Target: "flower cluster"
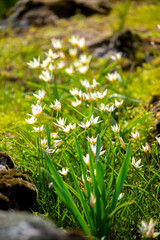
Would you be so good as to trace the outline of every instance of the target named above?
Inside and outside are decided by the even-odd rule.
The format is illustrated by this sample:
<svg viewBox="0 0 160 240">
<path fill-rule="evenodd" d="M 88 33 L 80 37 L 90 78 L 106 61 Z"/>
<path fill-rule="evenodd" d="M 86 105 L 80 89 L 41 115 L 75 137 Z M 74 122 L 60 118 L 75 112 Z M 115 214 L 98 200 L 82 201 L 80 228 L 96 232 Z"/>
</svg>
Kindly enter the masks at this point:
<svg viewBox="0 0 160 240">
<path fill-rule="evenodd" d="M 32 130 L 38 139 L 40 147 L 50 154 L 55 154 L 59 153 L 62 144 L 67 146 L 67 140 L 72 143 L 72 139 L 75 132 L 78 136 L 82 136 L 88 141 L 85 147 L 89 146 L 91 155 L 85 151 L 83 153 L 83 158 L 86 171 L 86 175 L 82 175 L 82 180 L 80 182 L 81 187 L 87 178 L 88 183 L 92 184 L 92 180 L 89 173 L 91 156 L 96 163 L 97 157 L 97 134 L 102 135 L 103 145 L 107 138 L 113 147 L 115 143 L 115 152 L 119 146 L 121 153 L 116 156 L 121 156 L 126 150 L 126 139 L 124 136 L 123 127 L 124 123 L 120 120 L 121 106 L 123 105 L 125 97 L 117 94 L 110 95 L 114 90 L 107 86 L 113 86 L 115 81 L 117 85 L 122 83 L 122 77 L 117 71 L 113 72 L 110 70 L 103 76 L 107 84 L 102 89 L 100 78 L 90 73 L 92 69 L 92 56 L 85 52 L 86 44 L 84 38 L 80 38 L 76 36 L 72 36 L 69 40 L 71 47 L 66 51 L 61 40 L 52 39 L 52 48 L 45 53 L 46 57 L 43 61 L 38 57 L 29 62 L 28 67 L 38 70 L 39 78 L 42 83 L 43 88 L 38 90 L 38 92 L 33 94 L 33 98 L 37 102 L 31 105 L 31 113 L 27 114 L 31 117 L 25 119 L 27 123 L 31 125 Z M 159 235 L 159 233 L 154 233 L 154 228 L 155 224 L 152 219 L 149 223 L 142 222 L 139 228 L 143 236 L 147 238 L 152 238 Z M 135 144 L 140 143 L 140 134 L 138 130 L 133 130 L 130 128 L 126 128 L 130 139 Z M 136 160 L 133 156 L 130 166 L 133 171 L 143 171 L 143 159 Z M 96 205 L 97 198 L 94 191 L 89 196 L 90 205 L 93 209 Z M 70 169 L 62 164 L 61 169 L 57 172 L 66 177 Z M 144 146 L 140 144 L 144 153 L 151 152 L 151 148 L 147 142 Z M 111 60 L 118 62 L 122 54 L 118 53 L 111 57 Z M 61 81 L 67 83 L 64 95 L 63 92 L 63 83 L 58 89 L 57 84 Z M 106 146 L 100 148 L 99 156 L 106 156 L 105 152 Z M 123 201 L 124 193 L 120 193 L 117 199 Z M 96 177 L 96 168 L 94 165 L 94 174 Z M 75 116 L 69 111 L 76 111 Z M 159 136 L 156 139 L 160 145 Z M 72 82 L 72 88 L 68 85 Z M 58 94 L 59 89 L 61 94 Z"/>
</svg>

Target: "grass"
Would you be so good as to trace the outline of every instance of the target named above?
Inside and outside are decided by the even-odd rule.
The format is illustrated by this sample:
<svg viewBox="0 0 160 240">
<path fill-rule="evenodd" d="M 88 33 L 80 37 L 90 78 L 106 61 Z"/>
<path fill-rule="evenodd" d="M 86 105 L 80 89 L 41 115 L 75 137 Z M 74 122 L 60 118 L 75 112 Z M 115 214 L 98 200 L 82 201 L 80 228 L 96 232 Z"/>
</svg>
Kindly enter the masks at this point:
<svg viewBox="0 0 160 240">
<path fill-rule="evenodd" d="M 148 221 L 152 218 L 157 221 L 156 230 L 159 231 L 159 180 L 160 176 L 159 167 L 159 145 L 155 138 L 156 134 L 153 130 L 154 122 L 154 116 L 143 106 L 150 100 L 151 96 L 159 92 L 159 78 L 158 53 L 155 53 L 155 60 L 136 69 L 130 73 L 122 73 L 121 66 L 121 61 L 114 63 L 110 60 L 94 59 L 89 66 L 89 71 L 84 75 L 77 71 L 72 75 L 66 74 L 65 70 L 56 69 L 52 77 L 51 83 L 46 83 L 38 78 L 42 69 L 38 70 L 28 69 L 26 63 L 36 57 L 41 56 L 41 61 L 46 57 L 44 53 L 50 48 L 50 37 L 62 34 L 62 28 L 66 23 L 62 19 L 53 34 L 50 27 L 43 28 L 43 35 L 40 29 L 31 28 L 25 37 L 8 31 L 7 36 L 1 37 L 0 48 L 1 52 L 0 99 L 0 115 L 1 119 L 0 144 L 0 150 L 5 151 L 13 157 L 17 167 L 31 176 L 39 191 L 39 196 L 33 212 L 37 212 L 53 220 L 61 228 L 82 228 L 88 235 L 93 235 L 99 239 L 105 235 L 110 239 L 142 239 L 141 235 L 138 230 L 141 220 Z M 91 86 L 93 77 L 99 83 L 98 90 L 103 92 L 107 89 L 107 95 L 102 99 L 95 101 L 89 101 L 83 100 L 81 105 L 75 108 L 72 104 L 74 98 L 69 91 L 75 87 L 87 93 L 87 88 L 83 87 L 80 80 L 88 79 Z M 25 118 L 29 118 L 27 113 L 31 114 L 31 105 L 37 101 L 33 94 L 38 93 L 38 89 L 45 89 L 46 95 L 41 103 L 45 108 L 35 124 L 36 127 L 43 125 L 44 129 L 40 134 L 33 131 L 33 127 L 25 122 Z M 134 22 L 136 26 L 140 25 L 144 13 L 153 10 L 152 14 L 156 12 L 159 6 L 158 2 L 156 6 L 141 6 L 137 11 L 138 18 L 131 17 L 130 13 L 134 9 L 132 5 L 126 18 L 124 27 Z M 59 117 L 67 118 L 66 125 L 76 123 L 76 128 L 68 133 L 55 124 Z M 125 100 L 120 108 L 115 108 L 113 112 L 98 110 L 101 103 L 112 105 L 116 100 Z M 91 115 L 99 116 L 100 123 L 85 129 L 78 125 L 91 119 Z M 106 79 L 106 75 L 115 71 L 120 72 L 123 80 L 112 82 Z M 65 32 L 63 50 L 67 58 L 68 67 L 74 59 L 68 56 L 68 36 Z M 96 149 L 94 153 L 91 145 L 86 138 L 91 136 L 97 137 Z M 54 105 L 57 98 L 63 108 L 59 112 L 50 108 L 51 101 Z M 153 33 L 150 26 L 159 22 L 158 17 L 153 18 L 153 23 L 148 16 L 145 25 Z M 132 163 L 132 156 L 137 160 L 141 159 L 142 168 L 137 168 Z M 80 16 L 70 19 L 71 23 L 78 21 L 79 27 L 84 28 Z M 148 142 L 152 152 L 144 152 L 142 148 Z M 130 135 L 137 130 L 141 134 L 137 140 Z M 65 176 L 58 172 L 64 168 L 69 168 L 69 172 Z M 82 159 L 89 153 L 89 167 Z M 120 126 L 119 132 L 115 133 L 111 127 L 116 125 Z M 55 139 L 50 136 L 51 132 L 57 132 L 59 136 Z M 50 154 L 46 154 L 47 146 L 52 150 L 58 150 Z M 100 149 L 103 144 L 105 153 L 100 156 Z M 96 16 L 93 20 L 98 23 L 103 21 Z M 55 140 L 63 140 L 59 145 L 55 145 Z M 119 193 L 125 194 L 122 198 L 118 200 Z M 115 9 L 112 14 L 113 19 L 117 14 Z M 42 147 L 41 142 L 45 138 L 46 142 Z M 31 33 L 35 33 L 35 42 Z M 123 138 L 123 142 L 119 141 L 119 137 Z M 55 66 L 60 61 L 56 59 Z M 73 32 L 72 25 L 69 32 Z M 97 198 L 94 204 L 94 197 Z M 96 168 L 96 176 L 94 170 Z"/>
</svg>

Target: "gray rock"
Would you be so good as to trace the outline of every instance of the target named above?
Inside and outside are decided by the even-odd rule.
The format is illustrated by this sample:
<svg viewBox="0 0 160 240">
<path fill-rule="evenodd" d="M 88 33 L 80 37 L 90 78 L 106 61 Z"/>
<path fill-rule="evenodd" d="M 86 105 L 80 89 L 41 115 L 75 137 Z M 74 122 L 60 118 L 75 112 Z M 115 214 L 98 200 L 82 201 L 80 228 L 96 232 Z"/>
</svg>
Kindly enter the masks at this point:
<svg viewBox="0 0 160 240">
<path fill-rule="evenodd" d="M 58 230 L 52 222 L 42 218 L 43 217 L 33 215 L 33 214 L 22 213 L 13 211 L 0 211 L 0 240 L 53 240 L 85 240 L 86 238 L 80 234 L 79 233 L 71 232 L 65 232 Z"/>
</svg>

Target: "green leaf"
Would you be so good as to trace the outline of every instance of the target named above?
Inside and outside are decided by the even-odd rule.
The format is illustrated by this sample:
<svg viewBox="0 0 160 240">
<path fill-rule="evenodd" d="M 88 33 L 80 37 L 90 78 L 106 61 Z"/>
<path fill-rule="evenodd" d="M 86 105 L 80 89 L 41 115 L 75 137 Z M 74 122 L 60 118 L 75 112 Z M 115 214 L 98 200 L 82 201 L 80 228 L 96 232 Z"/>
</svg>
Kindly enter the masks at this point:
<svg viewBox="0 0 160 240">
<path fill-rule="evenodd" d="M 65 154 L 64 152 L 64 157 L 70 170 L 72 177 L 76 186 L 77 192 L 78 190 L 79 198 L 79 199 L 82 205 L 84 213 L 89 224 L 92 230 L 92 233 L 94 229 L 93 220 L 90 214 L 88 207 L 88 205 L 82 193 L 82 190 L 78 183 L 77 177 L 73 168 Z"/>
<path fill-rule="evenodd" d="M 129 122 L 129 123 L 126 127 L 122 132 L 123 137 L 124 136 L 134 127 L 139 123 L 146 119 L 148 117 L 152 115 L 154 113 L 147 113 L 147 114 L 141 117 L 138 115 L 136 118 Z"/>
<path fill-rule="evenodd" d="M 88 198 L 90 197 L 91 191 L 90 186 L 87 179 L 86 175 L 85 164 L 83 158 L 82 152 L 78 141 L 75 135 L 76 144 L 80 160 L 82 172 L 82 174 L 84 178 L 85 186 L 87 190 Z"/>
<path fill-rule="evenodd" d="M 131 149 L 130 151 L 131 142 L 130 142 L 127 149 L 126 157 L 123 163 L 121 168 L 117 179 L 114 193 L 111 206 L 110 210 L 110 214 L 115 208 L 117 203 L 118 197 L 121 191 L 123 183 L 124 183 L 127 173 L 129 165 L 129 163 L 131 156 Z"/>
<path fill-rule="evenodd" d="M 89 235 L 91 235 L 90 230 L 86 222 L 76 206 L 74 200 L 73 200 L 71 195 L 68 190 L 65 183 L 63 181 L 54 167 L 49 157 L 45 151 L 44 150 L 45 157 L 47 161 L 49 167 L 50 173 L 51 171 L 52 177 L 45 168 L 43 170 L 50 178 L 53 183 L 57 193 L 62 200 L 66 205 L 69 210 L 70 210 L 77 220 L 85 232 Z"/>
<path fill-rule="evenodd" d="M 50 145 L 51 139 L 50 132 L 48 124 L 46 124 L 46 132 L 48 141 L 48 145 L 50 149 Z"/>
<path fill-rule="evenodd" d="M 99 160 L 100 153 L 100 150 L 101 146 L 99 134 L 97 137 L 96 150 L 96 158 L 95 156 L 96 162 Z"/>
</svg>

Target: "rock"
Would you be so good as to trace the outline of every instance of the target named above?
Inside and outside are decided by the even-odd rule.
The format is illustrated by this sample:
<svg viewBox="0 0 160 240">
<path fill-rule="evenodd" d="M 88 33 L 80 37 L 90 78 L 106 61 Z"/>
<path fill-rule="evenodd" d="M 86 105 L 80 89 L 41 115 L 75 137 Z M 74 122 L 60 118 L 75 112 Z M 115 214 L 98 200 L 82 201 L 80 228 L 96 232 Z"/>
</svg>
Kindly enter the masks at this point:
<svg viewBox="0 0 160 240">
<path fill-rule="evenodd" d="M 20 0 L 16 5 L 11 11 L 11 14 L 9 18 L 5 20 L 2 21 L 4 25 L 8 23 L 12 25 L 12 27 L 18 27 L 16 26 L 25 27 L 31 24 L 41 26 L 41 25 L 52 24 L 56 24 L 56 23 L 59 18 L 68 18 L 75 15 L 76 13 L 80 13 L 86 16 L 89 16 L 96 13 L 101 14 L 108 14 L 111 9 L 111 8 L 108 3 L 108 1 L 96 0 L 42 0 Z"/>
<path fill-rule="evenodd" d="M 132 66 L 133 67 L 141 66 L 144 62 L 151 61 L 153 57 L 152 58 L 152 53 L 153 49 L 151 49 L 149 40 L 147 39 L 143 40 L 138 34 L 133 31 L 129 30 L 125 30 L 116 33 L 111 37 L 104 39 L 104 38 L 100 41 L 94 44 L 90 45 L 90 49 L 92 50 L 95 57 L 101 57 L 106 58 L 116 53 L 121 52 L 122 56 L 125 60 L 124 66 L 122 65 L 123 69 L 129 70 Z"/>
<path fill-rule="evenodd" d="M 5 153 L 0 152 L 0 165 L 2 165 L 6 167 L 6 168 L 10 168 L 10 169 L 14 168 L 14 164 L 10 157 L 10 156 Z"/>
<path fill-rule="evenodd" d="M 7 170 L 1 170 L 0 173 L 0 200 L 1 204 L 0 205 L 0 209 L 10 209 L 24 210 L 28 210 L 33 207 L 37 197 L 37 190 L 35 186 L 31 183 L 29 177 L 26 175 L 15 169 L 11 169 Z"/>
<path fill-rule="evenodd" d="M 155 116 L 155 128 L 159 135 L 160 133 L 160 95 L 154 95 L 149 103 L 149 111 L 154 112 Z"/>
<path fill-rule="evenodd" d="M 36 216 L 32 214 L 22 213 L 17 212 L 13 211 L 0 211 L 0 239 L 3 240 L 35 240 L 85 240 L 86 238 L 80 234 L 79 233 L 71 232 L 65 232 L 58 230 L 52 222 L 45 219 L 39 216 Z"/>
<path fill-rule="evenodd" d="M 0 165 L 0 171 L 3 170 L 7 170 L 6 166 L 2 165 Z"/>
<path fill-rule="evenodd" d="M 9 201 L 8 197 L 7 197 L 3 194 L 0 193 L 0 209 L 5 210 L 7 210 L 9 207 Z"/>
</svg>

